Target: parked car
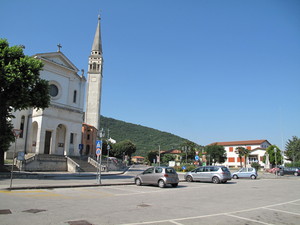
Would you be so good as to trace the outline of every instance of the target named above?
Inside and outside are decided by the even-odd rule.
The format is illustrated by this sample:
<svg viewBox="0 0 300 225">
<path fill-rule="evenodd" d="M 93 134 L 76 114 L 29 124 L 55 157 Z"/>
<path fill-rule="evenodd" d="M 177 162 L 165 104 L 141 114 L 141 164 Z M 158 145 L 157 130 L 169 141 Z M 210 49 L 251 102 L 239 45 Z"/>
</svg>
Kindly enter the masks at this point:
<svg viewBox="0 0 300 225">
<path fill-rule="evenodd" d="M 166 167 L 158 166 L 156 167 L 151 167 L 147 169 L 142 173 L 135 176 L 134 181 L 137 186 L 143 185 L 144 184 L 148 184 L 157 185 L 162 188 L 166 186 L 167 184 L 171 184 L 173 187 L 177 187 L 179 182 L 179 178 L 177 173 L 174 168 L 170 167 Z"/>
<path fill-rule="evenodd" d="M 243 178 L 247 178 L 256 179 L 258 175 L 256 169 L 251 167 L 249 168 L 242 168 L 238 171 L 233 173 L 232 176 L 234 179 Z"/>
<path fill-rule="evenodd" d="M 296 167 L 283 167 L 285 168 L 280 168 L 280 169 L 277 174 L 281 176 L 291 174 L 289 175 L 299 176 L 300 174 L 300 168 Z"/>
<path fill-rule="evenodd" d="M 212 182 L 216 184 L 221 183 L 225 183 L 229 180 L 231 180 L 231 174 L 228 168 L 224 166 L 201 166 L 189 172 L 188 172 L 184 175 L 184 179 L 189 182 L 196 181 L 201 181 Z"/>
</svg>

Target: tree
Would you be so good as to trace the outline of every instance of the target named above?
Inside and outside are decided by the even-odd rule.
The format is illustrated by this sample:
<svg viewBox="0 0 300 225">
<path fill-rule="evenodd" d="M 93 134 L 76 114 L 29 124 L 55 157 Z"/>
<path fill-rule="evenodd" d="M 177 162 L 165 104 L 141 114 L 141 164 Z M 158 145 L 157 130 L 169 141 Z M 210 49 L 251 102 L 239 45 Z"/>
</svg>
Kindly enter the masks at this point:
<svg viewBox="0 0 300 225">
<path fill-rule="evenodd" d="M 225 146 L 217 145 L 209 145 L 205 147 L 206 156 L 208 160 L 208 164 L 212 165 L 212 161 L 215 165 L 215 163 L 224 163 L 227 158 L 226 151 L 224 147 Z"/>
<path fill-rule="evenodd" d="M 287 141 L 286 146 L 285 156 L 294 163 L 298 161 L 300 161 L 300 140 L 297 136 L 293 136 L 291 141 L 291 139 L 290 139 Z"/>
<path fill-rule="evenodd" d="M 159 154 L 157 150 L 153 151 L 148 152 L 147 157 L 147 158 L 150 163 L 150 164 L 158 159 L 157 158 L 157 157 Z"/>
<path fill-rule="evenodd" d="M 282 164 L 283 160 L 282 153 L 281 155 L 281 150 L 275 145 L 270 145 L 266 150 L 266 152 L 269 156 L 269 160 L 270 164 L 275 165 Z M 275 147 L 276 149 L 276 155 L 275 152 Z"/>
<path fill-rule="evenodd" d="M 240 160 L 240 167 L 242 167 L 242 157 L 244 157 L 244 161 L 245 165 L 246 168 L 246 164 L 247 158 L 250 152 L 249 150 L 243 147 L 237 147 L 236 149 L 236 153 L 237 153 Z"/>
<path fill-rule="evenodd" d="M 187 141 L 189 140 L 185 141 L 179 146 L 182 148 L 182 154 L 181 152 L 182 159 L 186 159 L 187 161 L 190 160 L 190 161 L 194 160 L 195 154 L 196 151 L 199 146 L 195 143 L 191 141 Z"/>
<path fill-rule="evenodd" d="M 131 155 L 136 151 L 136 147 L 134 143 L 133 143 L 129 140 L 125 140 L 120 142 L 119 142 L 113 145 L 111 153 L 114 156 L 118 158 L 122 158 L 126 155 L 130 157 L 128 158 L 131 158 Z"/>
<path fill-rule="evenodd" d="M 162 159 L 162 163 L 168 163 L 170 161 L 174 161 L 176 157 L 175 155 L 171 154 L 163 154 Z"/>
<path fill-rule="evenodd" d="M 4 161 L 4 152 L 8 150 L 11 143 L 15 141 L 15 138 L 12 131 L 13 127 L 11 120 L 14 117 L 12 113 L 18 110 L 22 110 L 30 108 L 43 109 L 48 107 L 50 100 L 48 81 L 44 80 L 40 78 L 40 72 L 43 67 L 43 64 L 40 60 L 24 55 L 22 46 L 14 46 L 10 47 L 6 39 L 0 39 L 0 100 L 1 104 L 0 111 L 0 170 L 3 169 Z"/>
</svg>

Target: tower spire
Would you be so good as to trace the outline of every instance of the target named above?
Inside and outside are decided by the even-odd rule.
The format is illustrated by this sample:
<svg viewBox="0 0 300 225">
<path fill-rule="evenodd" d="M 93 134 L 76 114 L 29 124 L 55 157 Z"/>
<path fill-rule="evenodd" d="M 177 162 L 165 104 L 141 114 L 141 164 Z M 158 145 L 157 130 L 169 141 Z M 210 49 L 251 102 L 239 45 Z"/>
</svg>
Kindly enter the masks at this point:
<svg viewBox="0 0 300 225">
<path fill-rule="evenodd" d="M 98 24 L 96 30 L 92 47 L 91 55 L 89 57 L 88 77 L 87 94 L 86 105 L 85 122 L 88 124 L 94 126 L 98 131 L 100 128 L 100 113 L 101 103 L 102 81 L 103 62 L 102 49 L 101 35 L 100 22 L 100 14 L 98 17 Z"/>
<path fill-rule="evenodd" d="M 98 23 L 94 38 L 94 41 L 92 47 L 92 55 L 102 55 L 102 49 L 101 32 L 100 22 L 101 18 L 99 14 L 98 16 Z"/>
</svg>

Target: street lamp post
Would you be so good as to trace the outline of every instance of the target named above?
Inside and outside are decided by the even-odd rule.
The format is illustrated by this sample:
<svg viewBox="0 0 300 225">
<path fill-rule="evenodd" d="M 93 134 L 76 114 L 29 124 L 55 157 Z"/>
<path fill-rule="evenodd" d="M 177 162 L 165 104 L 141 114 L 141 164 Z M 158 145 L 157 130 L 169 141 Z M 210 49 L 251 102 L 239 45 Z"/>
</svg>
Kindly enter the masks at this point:
<svg viewBox="0 0 300 225">
<path fill-rule="evenodd" d="M 275 161 L 275 169 L 276 167 L 275 171 L 275 175 L 277 175 L 278 171 L 277 170 L 277 155 L 276 157 L 277 153 L 277 149 L 275 148 L 274 147 Z"/>
<path fill-rule="evenodd" d="M 103 138 L 105 134 L 103 128 L 99 131 L 98 135 L 99 135 L 101 140 L 100 141 L 101 145 L 100 150 L 101 153 L 98 155 L 97 156 L 98 165 L 98 169 L 97 173 L 99 171 L 97 179 L 97 183 L 100 184 L 101 184 L 101 171 L 102 157 L 102 153 L 103 147 L 102 136 Z"/>
<path fill-rule="evenodd" d="M 159 167 L 160 165 L 160 160 L 161 162 L 160 153 L 160 144 L 159 146 L 159 159 L 158 157 L 159 161 Z"/>
</svg>

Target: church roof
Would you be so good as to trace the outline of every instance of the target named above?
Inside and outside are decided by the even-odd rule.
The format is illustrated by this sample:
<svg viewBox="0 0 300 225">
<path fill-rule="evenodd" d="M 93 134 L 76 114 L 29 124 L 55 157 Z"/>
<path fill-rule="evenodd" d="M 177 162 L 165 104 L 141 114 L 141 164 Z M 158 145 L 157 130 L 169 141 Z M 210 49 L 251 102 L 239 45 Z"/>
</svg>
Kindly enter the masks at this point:
<svg viewBox="0 0 300 225">
<path fill-rule="evenodd" d="M 60 51 L 56 52 L 44 53 L 40 53 L 33 55 L 33 57 L 45 60 L 46 61 L 50 62 L 68 69 L 72 70 L 77 73 L 79 71 L 77 67 Z"/>
<path fill-rule="evenodd" d="M 101 35 L 100 20 L 100 16 L 98 16 L 98 23 L 94 38 L 94 40 L 92 48 L 92 52 L 96 52 L 94 51 L 100 52 L 98 53 L 102 55 L 102 46 Z"/>
</svg>

